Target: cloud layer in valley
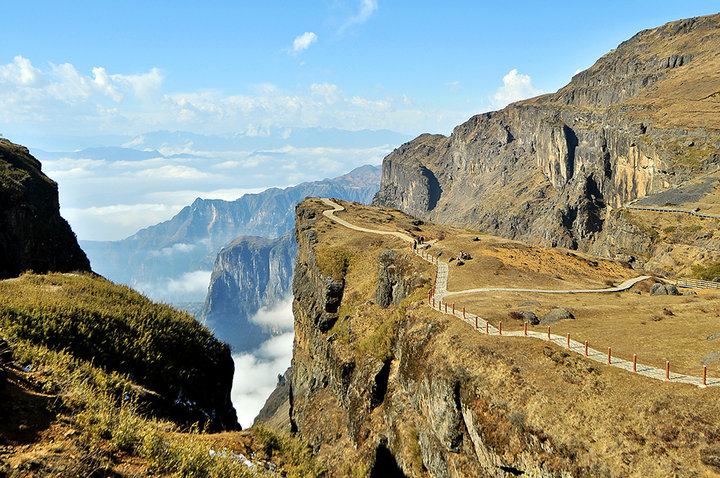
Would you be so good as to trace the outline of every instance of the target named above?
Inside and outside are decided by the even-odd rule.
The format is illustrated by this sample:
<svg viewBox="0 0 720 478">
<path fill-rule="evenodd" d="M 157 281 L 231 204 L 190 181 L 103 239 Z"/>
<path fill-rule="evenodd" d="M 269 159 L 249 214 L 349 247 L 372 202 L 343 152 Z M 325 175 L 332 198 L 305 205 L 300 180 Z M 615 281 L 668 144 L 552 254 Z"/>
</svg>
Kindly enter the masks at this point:
<svg viewBox="0 0 720 478">
<path fill-rule="evenodd" d="M 235 372 L 231 396 L 238 415 L 238 419 L 243 428 L 251 426 L 255 417 L 276 385 L 278 376 L 284 373 L 290 365 L 294 332 L 288 332 L 272 338 L 265 342 L 252 354 L 243 354 L 234 356 Z"/>
</svg>

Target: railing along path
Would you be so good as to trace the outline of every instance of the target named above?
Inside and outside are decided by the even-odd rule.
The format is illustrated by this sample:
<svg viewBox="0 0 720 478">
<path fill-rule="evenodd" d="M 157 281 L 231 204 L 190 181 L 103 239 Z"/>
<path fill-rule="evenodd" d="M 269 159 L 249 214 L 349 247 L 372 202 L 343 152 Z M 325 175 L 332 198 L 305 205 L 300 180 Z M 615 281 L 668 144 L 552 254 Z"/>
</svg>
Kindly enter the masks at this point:
<svg viewBox="0 0 720 478">
<path fill-rule="evenodd" d="M 353 230 L 376 234 L 395 236 L 409 243 L 414 253 L 422 259 L 436 266 L 436 275 L 434 285 L 428 294 L 428 305 L 439 312 L 454 316 L 468 323 L 481 333 L 493 336 L 516 337 L 526 337 L 546 341 L 562 347 L 571 352 L 579 354 L 591 360 L 657 380 L 689 384 L 703 388 L 707 386 L 720 386 L 720 379 L 707 379 L 707 367 L 703 365 L 701 377 L 670 372 L 670 363 L 666 361 L 664 369 L 638 363 L 636 354 L 631 361 L 612 356 L 611 347 L 606 352 L 590 348 L 587 341 L 581 342 L 571 339 L 569 334 L 564 336 L 552 334 L 549 325 L 546 332 L 528 330 L 526 322 L 521 331 L 513 331 L 503 330 L 501 320 L 497 328 L 477 315 L 469 312 L 463 307 L 448 303 L 444 299 L 450 296 L 479 292 L 496 291 L 544 293 L 552 294 L 567 293 L 600 293 L 615 292 L 628 289 L 638 282 L 649 278 L 649 276 L 641 276 L 624 282 L 616 287 L 605 289 L 567 290 L 545 290 L 498 288 L 474 289 L 450 292 L 446 289 L 449 273 L 449 264 L 439 259 L 423 248 L 414 248 L 415 238 L 402 232 L 376 230 L 357 226 L 335 216 L 336 212 L 343 211 L 344 207 L 326 198 L 320 198 L 324 203 L 334 209 L 323 211 L 323 215 L 335 222 Z M 709 282 L 715 287 L 720 288 L 720 284 Z M 694 280 L 687 280 L 689 285 Z"/>
</svg>

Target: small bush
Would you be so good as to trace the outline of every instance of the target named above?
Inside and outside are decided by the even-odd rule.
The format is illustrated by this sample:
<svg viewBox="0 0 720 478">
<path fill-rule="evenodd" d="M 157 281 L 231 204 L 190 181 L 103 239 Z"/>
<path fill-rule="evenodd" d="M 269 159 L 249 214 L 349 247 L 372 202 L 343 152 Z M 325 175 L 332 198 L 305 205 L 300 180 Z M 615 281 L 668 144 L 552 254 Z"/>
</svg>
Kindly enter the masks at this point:
<svg viewBox="0 0 720 478">
<path fill-rule="evenodd" d="M 716 262 L 705 266 L 697 265 L 693 266 L 693 276 L 699 279 L 706 280 L 710 281 L 717 277 L 720 277 L 720 262 Z"/>
</svg>

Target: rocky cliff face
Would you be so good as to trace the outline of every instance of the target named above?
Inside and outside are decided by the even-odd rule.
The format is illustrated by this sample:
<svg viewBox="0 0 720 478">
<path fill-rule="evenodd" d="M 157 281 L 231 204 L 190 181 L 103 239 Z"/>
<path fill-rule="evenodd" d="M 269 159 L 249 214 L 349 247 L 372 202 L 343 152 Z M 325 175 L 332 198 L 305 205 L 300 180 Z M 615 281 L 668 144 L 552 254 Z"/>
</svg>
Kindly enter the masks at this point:
<svg viewBox="0 0 720 478">
<path fill-rule="evenodd" d="M 207 296 L 201 315 L 209 328 L 214 329 L 217 337 L 231 345 L 234 352 L 250 351 L 272 336 L 282 332 L 277 324 L 265 324 L 253 322 L 249 319 L 262 307 L 270 308 L 290 295 L 297 245 L 291 231 L 276 239 L 269 239 L 251 236 L 242 236 L 236 239 L 221 251 L 216 260 Z"/>
<path fill-rule="evenodd" d="M 68 223 L 60 216 L 57 184 L 42 173 L 40 163 L 30 155 L 27 149 L 0 138 L 0 278 L 14 277 L 27 270 L 43 273 L 51 271 L 63 272 L 78 271 L 90 271 L 90 265 Z"/>
<path fill-rule="evenodd" d="M 556 93 L 513 104 L 500 111 L 477 115 L 454 129 L 452 136 L 423 135 L 393 151 L 384 161 L 381 188 L 373 204 L 395 207 L 413 215 L 455 225 L 472 226 L 491 233 L 521 240 L 599 252 L 603 247 L 605 225 L 612 209 L 720 166 L 720 79 L 715 53 L 720 46 L 720 15 L 674 22 L 652 30 L 643 31 L 598 60 L 594 66 L 574 76 L 570 83 Z"/>
<path fill-rule="evenodd" d="M 308 441 L 335 476 L 432 477 L 475 477 L 660 476 L 714 473 L 715 407 L 702 390 L 668 384 L 681 400 L 667 398 L 667 391 L 643 378 L 607 368 L 540 341 L 484 336 L 466 323 L 432 311 L 422 304 L 434 269 L 409 255 L 405 244 L 360 233 L 352 233 L 328 222 L 321 212 L 327 206 L 310 199 L 299 206 L 296 232 L 299 248 L 294 280 L 295 335 L 290 390 L 290 418 L 293 429 Z M 379 282 L 389 282 L 377 265 L 404 263 L 393 272 L 391 280 L 411 284 L 408 297 L 396 305 L 389 301 L 384 309 L 374 302 Z M 357 221 L 372 215 L 367 208 L 345 217 Z M 382 209 L 376 216 L 388 217 Z"/>
</svg>

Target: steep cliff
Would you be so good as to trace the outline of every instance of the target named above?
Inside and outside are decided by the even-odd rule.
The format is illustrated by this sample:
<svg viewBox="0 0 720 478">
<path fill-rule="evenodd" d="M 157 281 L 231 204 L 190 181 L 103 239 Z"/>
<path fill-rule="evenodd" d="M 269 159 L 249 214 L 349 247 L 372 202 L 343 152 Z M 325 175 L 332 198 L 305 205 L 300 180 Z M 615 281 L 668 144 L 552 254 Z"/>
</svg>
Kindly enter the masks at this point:
<svg viewBox="0 0 720 478">
<path fill-rule="evenodd" d="M 694 476 L 717 473 L 716 402 L 720 390 L 665 384 L 607 367 L 541 341 L 483 335 L 468 324 L 425 307 L 424 300 L 435 269 L 409 254 L 406 244 L 396 239 L 351 231 L 328 220 L 321 212 L 328 207 L 318 200 L 307 200 L 298 206 L 296 232 L 299 248 L 294 280 L 295 335 L 290 396 L 290 416 L 293 429 L 313 446 L 334 476 L 492 477 L 643 476 Z M 413 230 L 412 219 L 396 211 L 345 204 L 344 220 L 375 229 Z M 394 269 L 392 280 L 412 284 L 407 298 L 384 309 L 374 302 L 379 283 L 387 282 L 378 264 Z M 448 237 L 429 250 L 442 251 L 445 243 L 460 244 L 473 238 L 467 232 L 426 222 L 413 233 L 436 237 L 442 232 Z M 516 260 L 519 265 L 532 259 L 521 251 L 534 249 L 508 241 L 492 240 L 489 253 Z M 574 267 L 596 269 L 598 262 L 576 258 Z M 557 252 L 558 258 L 575 256 Z"/>
<path fill-rule="evenodd" d="M 251 236 L 241 236 L 233 241 L 221 251 L 216 260 L 204 306 L 201 315 L 209 328 L 214 329 L 216 336 L 231 345 L 234 352 L 250 351 L 272 336 L 281 333 L 280 325 L 272 323 L 258 323 L 249 320 L 262 307 L 270 308 L 290 294 L 297 245 L 291 231 L 276 239 L 269 239 Z"/>
<path fill-rule="evenodd" d="M 396 207 L 412 215 L 454 225 L 471 226 L 509 238 L 612 254 L 618 251 L 604 247 L 606 225 L 609 219 L 622 220 L 621 216 L 610 217 L 612 209 L 720 166 L 720 67 L 715 56 L 720 46 L 720 14 L 670 23 L 657 29 L 642 31 L 597 61 L 592 67 L 574 76 L 568 85 L 555 93 L 512 104 L 500 111 L 477 115 L 455 128 L 451 136 L 423 135 L 401 146 L 384 159 L 381 188 L 373 204 Z M 630 229 L 616 222 L 612 228 Z"/>
<path fill-rule="evenodd" d="M 60 216 L 57 184 L 41 172 L 41 163 L 31 156 L 26 148 L 12 143 L 4 139 L 0 139 L 0 278 L 15 277 L 27 270 L 43 273 L 51 271 L 63 272 L 76 271 L 90 271 L 90 265 L 84 253 L 78 245 L 76 238 L 67 222 Z"/>
</svg>

